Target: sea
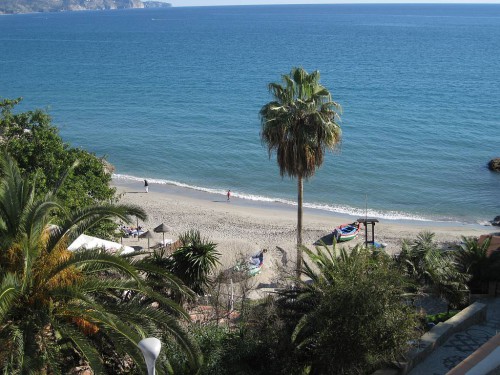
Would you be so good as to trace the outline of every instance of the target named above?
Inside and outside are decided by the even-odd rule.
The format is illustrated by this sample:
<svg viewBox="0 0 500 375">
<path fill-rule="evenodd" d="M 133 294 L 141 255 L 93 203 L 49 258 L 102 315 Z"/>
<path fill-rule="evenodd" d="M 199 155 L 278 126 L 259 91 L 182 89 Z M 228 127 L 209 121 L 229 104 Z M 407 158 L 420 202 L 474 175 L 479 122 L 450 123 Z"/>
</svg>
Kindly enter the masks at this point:
<svg viewBox="0 0 500 375">
<path fill-rule="evenodd" d="M 500 174 L 489 171 L 487 161 L 500 156 L 500 5 L 375 4 L 306 5 L 187 7 L 10 15 L 0 16 L 0 98 L 25 98 L 17 110 L 47 109 L 64 140 L 74 147 L 81 147 L 106 158 L 116 167 L 114 178 L 139 184 L 147 178 L 151 189 L 162 183 L 223 195 L 230 188 L 235 199 L 296 205 L 297 180 L 280 176 L 275 154 L 270 156 L 261 141 L 259 109 L 273 99 L 268 90 L 269 82 L 277 82 L 294 67 L 320 71 L 322 84 L 330 90 L 334 100 L 342 105 L 342 143 L 337 151 L 326 155 L 323 166 L 304 185 L 304 206 L 334 213 L 374 216 L 388 220 L 434 221 L 485 225 L 500 213 Z"/>
</svg>

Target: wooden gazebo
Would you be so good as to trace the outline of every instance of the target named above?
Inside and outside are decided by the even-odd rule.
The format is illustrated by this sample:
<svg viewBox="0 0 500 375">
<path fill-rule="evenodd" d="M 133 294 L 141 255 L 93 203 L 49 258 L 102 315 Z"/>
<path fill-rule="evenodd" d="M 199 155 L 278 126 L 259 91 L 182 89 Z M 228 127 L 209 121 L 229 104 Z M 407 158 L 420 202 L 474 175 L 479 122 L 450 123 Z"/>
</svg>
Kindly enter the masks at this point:
<svg viewBox="0 0 500 375">
<path fill-rule="evenodd" d="M 374 232 L 375 223 L 379 222 L 378 219 L 374 218 L 364 217 L 366 218 L 359 218 L 356 220 L 360 223 L 364 224 L 365 228 L 365 245 L 368 246 L 368 244 L 375 245 L 375 241 Z M 368 237 L 368 227 L 370 224 L 372 229 L 371 232 L 371 239 L 369 242 Z"/>
</svg>

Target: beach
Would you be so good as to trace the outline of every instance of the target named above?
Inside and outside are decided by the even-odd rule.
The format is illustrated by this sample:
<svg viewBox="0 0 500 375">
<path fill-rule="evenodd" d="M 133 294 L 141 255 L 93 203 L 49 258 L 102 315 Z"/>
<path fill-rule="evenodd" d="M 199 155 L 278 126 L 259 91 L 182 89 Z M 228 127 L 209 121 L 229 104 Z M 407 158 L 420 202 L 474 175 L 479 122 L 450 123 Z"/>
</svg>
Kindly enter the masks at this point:
<svg viewBox="0 0 500 375">
<path fill-rule="evenodd" d="M 217 244 L 217 249 L 221 255 L 221 269 L 230 268 L 240 257 L 249 257 L 264 248 L 268 249 L 261 274 L 256 276 L 257 283 L 272 284 L 278 276 L 278 270 L 283 266 L 291 270 L 295 262 L 297 207 L 276 203 L 255 202 L 237 198 L 234 193 L 229 203 L 225 195 L 208 193 L 166 184 L 149 184 L 149 193 L 145 192 L 141 183 L 114 179 L 113 184 L 117 190 L 121 203 L 132 204 L 142 207 L 148 214 L 147 221 L 137 223 L 146 230 L 150 230 L 154 236 L 150 241 L 150 247 L 162 241 L 162 233 L 153 233 L 153 229 L 162 223 L 172 228 L 171 232 L 165 233 L 165 238 L 176 240 L 179 235 L 191 229 L 199 230 L 203 237 Z M 387 244 L 385 250 L 390 254 L 396 254 L 400 251 L 403 239 L 414 239 L 421 231 L 429 231 L 435 233 L 435 240 L 444 246 L 449 246 L 460 241 L 461 236 L 477 236 L 500 231 L 496 227 L 464 224 L 415 221 L 394 221 L 381 219 L 375 226 L 375 241 Z M 335 226 L 354 221 L 356 217 L 317 210 L 305 209 L 303 219 L 303 244 L 311 250 L 320 239 L 331 239 L 331 233 Z M 122 240 L 125 245 L 147 247 L 147 239 L 128 238 Z M 340 246 L 351 247 L 364 242 L 365 234 L 364 229 L 357 238 Z M 283 249 L 284 253 L 276 247 Z"/>
</svg>

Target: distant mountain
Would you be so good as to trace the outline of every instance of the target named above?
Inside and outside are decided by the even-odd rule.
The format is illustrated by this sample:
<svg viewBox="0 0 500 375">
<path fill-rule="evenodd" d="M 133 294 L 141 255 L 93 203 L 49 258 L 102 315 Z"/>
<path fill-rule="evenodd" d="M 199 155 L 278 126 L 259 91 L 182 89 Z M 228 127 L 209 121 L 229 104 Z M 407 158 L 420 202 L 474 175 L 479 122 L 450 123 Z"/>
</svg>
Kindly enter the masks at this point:
<svg viewBox="0 0 500 375">
<path fill-rule="evenodd" d="M 74 11 L 87 10 L 124 9 L 133 8 L 158 7 L 162 7 L 171 6 L 171 4 L 158 1 L 144 2 L 140 0 L 2 0 L 0 3 L 0 14 L 14 14 L 21 13 L 44 12 Z"/>
</svg>

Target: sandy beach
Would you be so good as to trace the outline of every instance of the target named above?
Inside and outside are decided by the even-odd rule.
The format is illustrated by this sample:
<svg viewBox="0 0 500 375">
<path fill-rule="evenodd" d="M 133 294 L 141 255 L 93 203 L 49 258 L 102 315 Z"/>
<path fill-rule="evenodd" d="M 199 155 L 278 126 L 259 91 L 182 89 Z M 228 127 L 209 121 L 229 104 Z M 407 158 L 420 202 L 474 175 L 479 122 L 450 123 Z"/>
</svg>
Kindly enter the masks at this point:
<svg viewBox="0 0 500 375">
<path fill-rule="evenodd" d="M 222 268 L 231 267 L 240 256 L 249 256 L 264 248 L 268 248 L 262 273 L 257 276 L 258 282 L 264 284 L 273 282 L 277 276 L 276 270 L 281 266 L 293 267 L 295 259 L 296 227 L 296 207 L 275 203 L 256 202 L 239 199 L 233 196 L 229 203 L 224 195 L 212 194 L 175 186 L 150 184 L 149 193 L 145 193 L 144 189 L 140 182 L 133 182 L 114 179 L 113 184 L 121 197 L 120 202 L 137 205 L 146 210 L 148 217 L 147 221 L 138 223 L 146 230 L 151 230 L 162 223 L 172 228 L 171 232 L 165 234 L 165 238 L 176 240 L 178 235 L 192 229 L 199 230 L 202 236 L 217 244 L 217 249 L 221 254 Z M 387 244 L 386 251 L 391 254 L 399 253 L 403 239 L 414 239 L 420 231 L 430 231 L 435 233 L 435 240 L 443 244 L 458 243 L 462 236 L 474 236 L 498 232 L 498 228 L 491 226 L 470 225 L 455 223 L 445 223 L 414 221 L 405 222 L 385 220 L 380 220 L 375 227 L 375 241 Z M 313 248 L 315 243 L 323 238 L 328 238 L 335 226 L 354 221 L 356 217 L 315 210 L 305 209 L 303 221 L 303 240 L 306 247 Z M 127 238 L 122 242 L 127 245 L 147 247 L 147 239 Z M 364 230 L 357 239 L 347 242 L 344 246 L 351 247 L 364 242 Z M 154 238 L 149 240 L 151 246 L 162 240 L 162 233 L 153 233 Z M 284 255 L 277 246 L 284 250 Z"/>
</svg>

